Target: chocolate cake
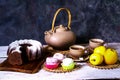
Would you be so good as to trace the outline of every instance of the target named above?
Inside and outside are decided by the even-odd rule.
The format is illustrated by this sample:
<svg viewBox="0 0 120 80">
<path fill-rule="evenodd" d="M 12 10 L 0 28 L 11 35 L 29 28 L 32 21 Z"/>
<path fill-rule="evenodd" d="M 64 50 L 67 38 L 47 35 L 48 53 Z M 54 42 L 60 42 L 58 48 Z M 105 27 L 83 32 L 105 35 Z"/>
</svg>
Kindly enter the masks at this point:
<svg viewBox="0 0 120 80">
<path fill-rule="evenodd" d="M 37 60 L 35 59 L 40 59 L 42 56 L 42 44 L 38 41 L 34 40 L 30 40 L 24 39 L 26 40 L 17 40 L 13 42 L 10 44 L 9 45 L 7 52 L 8 58 L 8 62 L 13 65 L 21 65 L 30 61 Z"/>
</svg>

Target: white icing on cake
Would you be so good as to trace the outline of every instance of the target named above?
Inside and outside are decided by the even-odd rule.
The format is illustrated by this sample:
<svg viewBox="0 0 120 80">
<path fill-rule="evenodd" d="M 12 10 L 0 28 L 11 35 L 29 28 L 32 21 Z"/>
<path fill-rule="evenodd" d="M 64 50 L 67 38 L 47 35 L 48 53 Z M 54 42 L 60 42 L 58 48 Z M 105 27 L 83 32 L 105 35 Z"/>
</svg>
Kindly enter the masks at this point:
<svg viewBox="0 0 120 80">
<path fill-rule="evenodd" d="M 53 58 L 55 58 L 61 61 L 64 59 L 64 55 L 60 53 L 55 53 L 53 56 Z"/>
<path fill-rule="evenodd" d="M 58 63 L 58 59 L 51 57 L 47 57 L 46 60 L 46 64 L 49 65 L 54 65 Z"/>
<path fill-rule="evenodd" d="M 19 45 L 15 50 L 12 51 L 12 53 L 17 52 L 21 53 L 20 49 L 19 51 L 20 47 Z"/>
<path fill-rule="evenodd" d="M 33 40 L 29 40 L 28 42 L 33 44 L 37 46 L 36 47 L 38 50 L 38 55 L 42 54 L 41 53 L 40 50 L 41 52 L 42 44 L 40 42 Z"/>
<path fill-rule="evenodd" d="M 37 47 L 36 46 L 28 46 L 27 48 L 28 48 L 29 51 L 31 51 L 31 56 L 33 57 L 29 58 L 29 60 L 35 60 L 36 59 L 36 55 L 35 54 L 37 50 Z M 28 55 L 28 56 L 30 56 Z M 29 54 L 29 53 L 28 53 Z"/>
<path fill-rule="evenodd" d="M 12 49 L 12 52 L 16 52 L 15 51 L 19 53 L 21 53 L 20 49 L 21 45 L 25 44 L 29 44 L 31 46 L 27 46 L 28 51 L 27 55 L 29 60 L 35 60 L 37 57 L 37 59 L 41 57 L 42 44 L 38 41 L 36 40 L 29 39 L 26 39 L 22 40 L 17 40 L 13 42 L 10 44 L 9 43 L 9 47 L 7 53 L 9 56 L 9 52 L 10 54 Z M 30 57 L 31 54 L 31 59 Z M 31 53 L 30 54 L 30 52 L 31 52 Z M 36 55 L 37 55 L 37 56 L 36 57 Z"/>
<path fill-rule="evenodd" d="M 67 66 L 74 62 L 73 59 L 69 58 L 65 58 L 65 60 L 64 58 L 62 64 L 66 66 Z"/>
</svg>

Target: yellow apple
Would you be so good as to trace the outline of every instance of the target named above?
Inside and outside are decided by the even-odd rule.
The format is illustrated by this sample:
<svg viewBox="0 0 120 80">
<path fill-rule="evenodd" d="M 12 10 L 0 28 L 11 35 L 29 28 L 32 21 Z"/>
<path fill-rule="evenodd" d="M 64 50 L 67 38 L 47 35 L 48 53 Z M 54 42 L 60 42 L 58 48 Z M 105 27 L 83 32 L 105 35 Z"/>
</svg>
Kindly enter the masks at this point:
<svg viewBox="0 0 120 80">
<path fill-rule="evenodd" d="M 111 48 L 108 48 L 105 53 L 104 56 L 104 60 L 106 64 L 110 65 L 115 64 L 118 60 L 118 54 L 116 50 Z"/>
<path fill-rule="evenodd" d="M 103 63 L 103 56 L 102 55 L 97 53 L 94 53 L 90 55 L 89 61 L 91 64 L 97 66 L 95 65 L 99 65 Z"/>
<path fill-rule="evenodd" d="M 106 50 L 106 47 L 104 46 L 99 46 L 95 48 L 93 53 L 98 53 L 102 55 L 104 55 Z"/>
</svg>

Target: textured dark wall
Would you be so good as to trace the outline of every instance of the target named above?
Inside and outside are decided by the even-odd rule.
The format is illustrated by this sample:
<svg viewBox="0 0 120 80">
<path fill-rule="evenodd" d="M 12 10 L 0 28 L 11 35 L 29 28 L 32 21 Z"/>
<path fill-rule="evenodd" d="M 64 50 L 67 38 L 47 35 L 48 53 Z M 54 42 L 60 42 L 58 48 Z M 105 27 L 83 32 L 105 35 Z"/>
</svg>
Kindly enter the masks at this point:
<svg viewBox="0 0 120 80">
<path fill-rule="evenodd" d="M 15 40 L 24 39 L 35 39 L 40 41 L 44 44 L 45 44 L 44 37 L 44 31 L 51 29 L 51 26 L 53 18 L 55 13 L 58 8 L 64 7 L 68 8 L 71 12 L 72 16 L 72 21 L 71 25 L 72 31 L 74 31 L 77 36 L 77 40 L 76 43 L 87 43 L 90 38 L 94 38 L 94 37 L 103 39 L 107 42 L 120 42 L 120 0 L 0 0 L 0 45 L 7 45 L 13 41 Z M 66 26 L 67 26 L 67 18 L 66 13 L 61 12 L 58 16 L 56 20 L 56 25 L 62 24 Z"/>
</svg>

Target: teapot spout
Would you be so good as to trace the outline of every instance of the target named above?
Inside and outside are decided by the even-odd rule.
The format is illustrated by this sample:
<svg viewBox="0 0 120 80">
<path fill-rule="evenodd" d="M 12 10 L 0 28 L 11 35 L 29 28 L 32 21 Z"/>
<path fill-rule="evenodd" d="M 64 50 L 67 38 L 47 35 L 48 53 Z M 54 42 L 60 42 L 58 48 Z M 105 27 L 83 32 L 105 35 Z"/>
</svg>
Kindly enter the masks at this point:
<svg viewBox="0 0 120 80">
<path fill-rule="evenodd" d="M 44 34 L 47 35 L 48 35 L 48 31 L 45 31 Z"/>
<path fill-rule="evenodd" d="M 50 31 L 46 31 L 44 32 L 45 36 L 45 41 L 48 42 L 51 37 L 52 33 Z"/>
</svg>

